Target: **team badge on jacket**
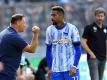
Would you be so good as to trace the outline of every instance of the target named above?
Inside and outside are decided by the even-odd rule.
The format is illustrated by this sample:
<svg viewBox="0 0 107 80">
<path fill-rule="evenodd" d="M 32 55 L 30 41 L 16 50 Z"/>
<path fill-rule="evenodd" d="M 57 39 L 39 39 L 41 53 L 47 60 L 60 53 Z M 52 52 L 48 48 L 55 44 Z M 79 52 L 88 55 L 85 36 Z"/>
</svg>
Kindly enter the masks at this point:
<svg viewBox="0 0 107 80">
<path fill-rule="evenodd" d="M 97 30 L 97 29 L 94 25 L 93 30 L 95 33 Z"/>
<path fill-rule="evenodd" d="M 107 33 L 107 30 L 106 29 L 102 30 L 105 32 L 103 33 Z"/>
</svg>

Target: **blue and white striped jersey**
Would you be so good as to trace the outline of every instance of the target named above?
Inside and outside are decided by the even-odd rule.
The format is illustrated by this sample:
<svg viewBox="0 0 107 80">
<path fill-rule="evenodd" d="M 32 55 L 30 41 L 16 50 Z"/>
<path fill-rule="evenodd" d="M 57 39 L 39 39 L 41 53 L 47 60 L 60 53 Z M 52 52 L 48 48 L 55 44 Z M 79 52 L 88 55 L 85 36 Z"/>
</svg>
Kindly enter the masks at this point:
<svg viewBox="0 0 107 80">
<path fill-rule="evenodd" d="M 78 42 L 80 42 L 80 38 L 79 33 L 76 27 L 76 26 L 73 25 L 69 23 L 66 23 L 64 27 L 62 29 L 58 29 L 53 25 L 52 25 L 47 28 L 46 35 L 46 44 L 52 44 L 52 55 L 53 59 L 52 66 L 52 71 L 55 72 L 61 72 L 70 70 L 73 65 L 75 56 L 75 49 L 73 45 L 73 43 Z"/>
</svg>

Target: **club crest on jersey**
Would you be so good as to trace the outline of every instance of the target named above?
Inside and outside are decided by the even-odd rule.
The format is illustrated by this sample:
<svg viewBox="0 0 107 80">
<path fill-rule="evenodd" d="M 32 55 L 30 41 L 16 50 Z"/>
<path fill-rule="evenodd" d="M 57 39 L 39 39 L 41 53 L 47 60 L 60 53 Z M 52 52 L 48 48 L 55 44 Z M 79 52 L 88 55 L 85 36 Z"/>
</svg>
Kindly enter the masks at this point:
<svg viewBox="0 0 107 80">
<path fill-rule="evenodd" d="M 97 30 L 97 29 L 94 25 L 93 30 L 95 33 Z"/>
<path fill-rule="evenodd" d="M 106 29 L 102 30 L 105 32 L 103 33 L 107 33 L 107 30 Z"/>
<path fill-rule="evenodd" d="M 68 33 L 69 32 L 63 32 L 65 36 L 66 35 L 67 37 Z"/>
</svg>

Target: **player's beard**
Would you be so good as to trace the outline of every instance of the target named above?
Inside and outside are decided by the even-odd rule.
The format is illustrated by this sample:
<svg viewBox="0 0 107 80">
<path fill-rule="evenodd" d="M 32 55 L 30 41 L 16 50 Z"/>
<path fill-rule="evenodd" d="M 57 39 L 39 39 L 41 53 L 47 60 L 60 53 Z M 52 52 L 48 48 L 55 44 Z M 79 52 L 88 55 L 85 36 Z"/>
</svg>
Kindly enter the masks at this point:
<svg viewBox="0 0 107 80">
<path fill-rule="evenodd" d="M 52 23 L 53 25 L 57 25 L 57 22 L 52 19 Z"/>
<path fill-rule="evenodd" d="M 55 22 L 53 22 L 53 25 L 57 25 L 57 23 Z"/>
<path fill-rule="evenodd" d="M 103 22 L 103 20 L 99 20 L 101 19 L 97 20 L 98 25 L 99 24 L 102 24 Z"/>
</svg>

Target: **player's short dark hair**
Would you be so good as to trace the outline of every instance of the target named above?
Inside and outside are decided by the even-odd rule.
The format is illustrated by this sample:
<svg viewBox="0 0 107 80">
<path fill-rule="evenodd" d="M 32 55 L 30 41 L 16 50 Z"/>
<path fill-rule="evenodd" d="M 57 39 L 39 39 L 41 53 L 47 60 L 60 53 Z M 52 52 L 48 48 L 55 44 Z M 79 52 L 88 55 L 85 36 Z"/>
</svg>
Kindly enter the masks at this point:
<svg viewBox="0 0 107 80">
<path fill-rule="evenodd" d="M 65 14 L 64 9 L 60 6 L 53 6 L 52 9 L 54 11 L 56 11 L 63 14 L 64 15 Z"/>
<path fill-rule="evenodd" d="M 22 14 L 14 14 L 11 18 L 11 24 L 13 24 L 17 22 L 18 21 L 23 20 L 21 19 L 25 16 Z"/>
<path fill-rule="evenodd" d="M 106 10 L 104 8 L 100 7 L 95 10 L 95 15 L 102 13 L 104 13 L 105 16 L 106 14 Z"/>
</svg>

